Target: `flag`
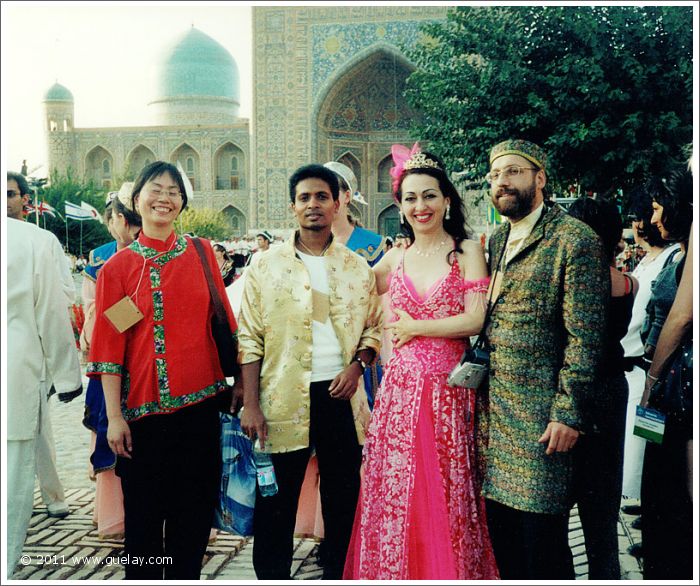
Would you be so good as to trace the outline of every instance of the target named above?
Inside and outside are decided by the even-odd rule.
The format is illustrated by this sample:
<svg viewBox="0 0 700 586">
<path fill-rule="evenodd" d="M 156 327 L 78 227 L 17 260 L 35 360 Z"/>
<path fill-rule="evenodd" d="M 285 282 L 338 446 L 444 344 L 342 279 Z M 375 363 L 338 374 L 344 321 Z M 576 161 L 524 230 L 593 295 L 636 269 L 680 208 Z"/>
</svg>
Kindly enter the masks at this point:
<svg viewBox="0 0 700 586">
<path fill-rule="evenodd" d="M 36 212 L 40 215 L 47 214 L 55 218 L 57 214 L 60 216 L 55 208 L 46 202 L 40 202 L 38 206 L 30 203 L 25 206 L 25 210 L 27 214 L 34 213 Z"/>
<path fill-rule="evenodd" d="M 102 217 L 98 210 L 91 205 L 81 200 L 81 209 L 88 211 L 92 215 L 92 219 L 98 220 L 101 223 L 103 223 Z"/>
<path fill-rule="evenodd" d="M 90 211 L 86 210 L 79 206 L 70 202 L 65 202 L 65 211 L 66 217 L 72 219 L 82 221 L 95 219 Z"/>
</svg>

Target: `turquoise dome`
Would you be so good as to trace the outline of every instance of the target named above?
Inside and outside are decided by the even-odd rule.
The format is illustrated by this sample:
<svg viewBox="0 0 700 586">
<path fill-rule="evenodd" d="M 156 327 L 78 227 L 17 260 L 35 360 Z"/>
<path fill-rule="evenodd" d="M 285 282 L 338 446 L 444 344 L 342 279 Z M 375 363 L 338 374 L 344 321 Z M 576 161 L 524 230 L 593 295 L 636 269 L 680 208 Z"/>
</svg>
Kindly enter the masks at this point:
<svg viewBox="0 0 700 586">
<path fill-rule="evenodd" d="M 69 101 L 73 102 L 74 100 L 72 93 L 64 86 L 56 82 L 46 93 L 44 97 L 44 101 Z"/>
<path fill-rule="evenodd" d="M 158 81 L 158 99 L 182 96 L 203 96 L 228 98 L 239 102 L 239 74 L 235 60 L 222 45 L 196 28 L 192 28 L 175 42 L 171 49 L 166 52 L 163 64 L 160 69 Z"/>
</svg>

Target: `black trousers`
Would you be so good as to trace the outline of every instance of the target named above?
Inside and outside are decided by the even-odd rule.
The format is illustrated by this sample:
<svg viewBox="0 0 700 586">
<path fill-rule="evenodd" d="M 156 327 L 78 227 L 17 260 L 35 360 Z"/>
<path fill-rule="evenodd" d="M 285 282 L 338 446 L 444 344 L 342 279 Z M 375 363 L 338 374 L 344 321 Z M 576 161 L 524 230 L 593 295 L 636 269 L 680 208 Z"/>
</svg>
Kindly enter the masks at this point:
<svg viewBox="0 0 700 586">
<path fill-rule="evenodd" d="M 580 437 L 574 450 L 574 481 L 579 514 L 583 530 L 588 561 L 588 580 L 620 580 L 619 549 L 617 527 L 622 490 L 622 482 L 626 413 L 628 397 L 628 386 L 624 373 L 603 379 L 596 406 L 592 406 L 596 430 Z"/>
<path fill-rule="evenodd" d="M 217 501 L 220 478 L 220 423 L 215 403 L 212 399 L 181 409 L 171 414 L 147 416 L 130 424 L 133 450 L 131 459 L 117 458 L 116 474 L 121 478 L 124 498 L 125 526 L 125 578 L 129 580 L 199 579 Z"/>
<path fill-rule="evenodd" d="M 356 510 L 360 483 L 361 448 L 358 444 L 350 402 L 331 398 L 328 392 L 329 380 L 311 384 L 310 443 L 315 447 L 319 465 L 321 506 L 325 530 L 323 579 L 341 579 Z M 311 448 L 272 455 L 279 492 L 273 496 L 264 497 L 257 491 L 254 519 L 253 565 L 258 579 L 282 580 L 290 579 L 293 549 L 293 538 L 298 502 Z"/>
<path fill-rule="evenodd" d="M 575 578 L 572 555 L 568 543 L 568 514 L 559 515 L 543 514 L 520 511 L 486 498 L 486 510 L 489 532 L 501 580 L 571 580 Z"/>
<path fill-rule="evenodd" d="M 644 459 L 641 490 L 642 516 L 643 576 L 645 580 L 691 580 L 693 576 L 693 505 L 688 489 L 687 443 L 690 438 L 687 432 L 667 419 L 662 445 L 647 441 Z"/>
</svg>

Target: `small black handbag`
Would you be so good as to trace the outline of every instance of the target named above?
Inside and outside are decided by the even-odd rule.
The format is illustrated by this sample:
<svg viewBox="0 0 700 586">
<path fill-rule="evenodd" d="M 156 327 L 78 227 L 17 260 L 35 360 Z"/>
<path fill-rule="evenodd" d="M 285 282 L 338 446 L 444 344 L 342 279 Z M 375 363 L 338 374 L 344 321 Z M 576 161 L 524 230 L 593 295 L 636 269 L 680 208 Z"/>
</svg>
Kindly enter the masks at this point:
<svg viewBox="0 0 700 586">
<path fill-rule="evenodd" d="M 691 334 L 685 337 L 670 359 L 662 374 L 651 389 L 648 402 L 650 406 L 660 411 L 666 415 L 668 421 L 673 423 L 682 429 L 692 429 L 693 400 L 692 393 L 693 358 L 693 343 Z"/>
</svg>

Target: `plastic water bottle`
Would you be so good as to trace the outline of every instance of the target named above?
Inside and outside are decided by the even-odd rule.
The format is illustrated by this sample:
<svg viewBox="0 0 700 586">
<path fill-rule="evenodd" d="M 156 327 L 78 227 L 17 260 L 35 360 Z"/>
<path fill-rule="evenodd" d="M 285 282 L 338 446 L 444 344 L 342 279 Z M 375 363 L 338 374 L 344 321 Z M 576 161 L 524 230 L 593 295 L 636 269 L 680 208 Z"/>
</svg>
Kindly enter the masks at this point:
<svg viewBox="0 0 700 586">
<path fill-rule="evenodd" d="M 278 491 L 278 487 L 272 459 L 270 454 L 261 451 L 255 450 L 254 453 L 258 486 L 262 496 L 270 496 L 275 495 Z"/>
</svg>

